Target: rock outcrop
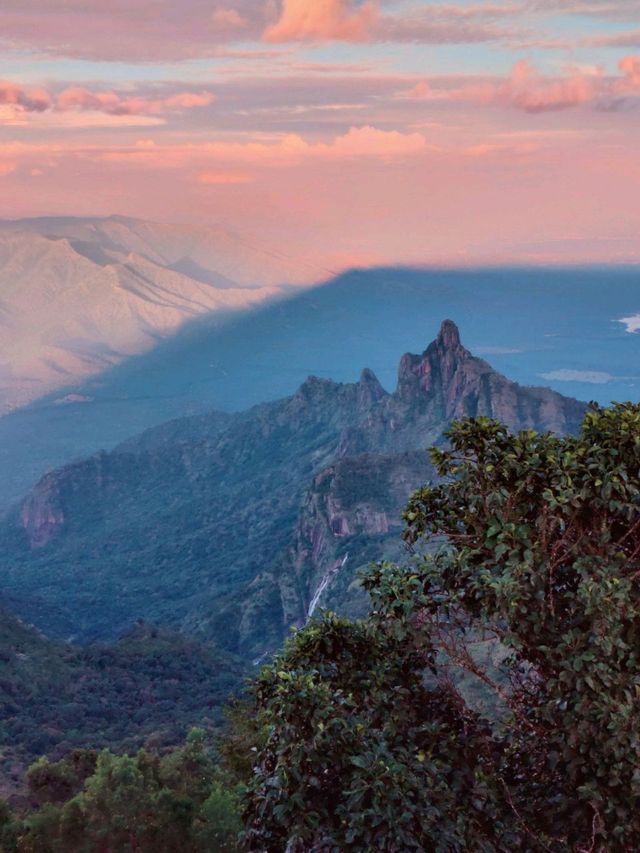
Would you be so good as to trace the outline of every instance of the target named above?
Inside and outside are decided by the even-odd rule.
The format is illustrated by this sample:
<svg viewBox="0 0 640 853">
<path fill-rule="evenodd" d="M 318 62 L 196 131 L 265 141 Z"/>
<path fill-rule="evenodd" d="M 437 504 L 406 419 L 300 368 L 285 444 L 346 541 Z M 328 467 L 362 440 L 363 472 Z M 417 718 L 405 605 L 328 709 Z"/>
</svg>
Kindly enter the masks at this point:
<svg viewBox="0 0 640 853">
<path fill-rule="evenodd" d="M 45 477 L 25 500 L 21 507 L 20 521 L 32 549 L 44 547 L 55 537 L 57 531 L 64 523 L 65 519 L 61 504 L 58 480 L 55 475 L 50 474 Z"/>
<path fill-rule="evenodd" d="M 458 328 L 451 320 L 445 320 L 442 325 L 438 337 L 421 355 L 405 354 L 401 360 L 397 388 L 389 406 L 398 418 L 409 418 L 438 425 L 465 417 L 487 416 L 499 420 L 513 430 L 530 429 L 560 433 L 575 431 L 584 413 L 584 404 L 545 388 L 520 386 L 495 371 L 487 362 L 472 355 L 461 343 Z"/>
<path fill-rule="evenodd" d="M 290 556 L 291 566 L 301 588 L 308 615 L 310 602 L 322 586 L 321 604 L 330 603 L 334 609 L 339 609 L 345 598 L 345 583 L 336 584 L 343 560 L 349 559 L 347 587 L 352 582 L 356 570 L 371 561 L 400 552 L 401 513 L 411 492 L 436 475 L 424 450 L 394 454 L 366 454 L 341 460 L 316 476 L 307 494 L 296 526 L 294 543 Z M 293 621 L 300 622 L 305 613 L 292 614 Z M 324 579 L 333 573 L 332 583 L 323 586 Z M 358 595 L 352 590 L 352 597 Z"/>
</svg>

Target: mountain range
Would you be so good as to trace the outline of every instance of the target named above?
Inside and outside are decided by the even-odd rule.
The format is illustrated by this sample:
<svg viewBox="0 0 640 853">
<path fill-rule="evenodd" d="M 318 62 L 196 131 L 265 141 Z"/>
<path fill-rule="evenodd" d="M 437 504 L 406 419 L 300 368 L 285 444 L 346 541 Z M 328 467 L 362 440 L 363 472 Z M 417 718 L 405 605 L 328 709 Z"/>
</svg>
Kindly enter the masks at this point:
<svg viewBox="0 0 640 853">
<path fill-rule="evenodd" d="M 169 225 L 115 216 L 107 218 L 48 218 L 0 222 L 0 412 L 7 411 L 96 374 L 150 348 L 197 316 L 240 311 L 287 291 L 285 287 L 318 277 L 318 272 L 256 247 L 248 239 L 217 226 L 201 227 Z"/>
<path fill-rule="evenodd" d="M 397 362 L 405 348 L 419 350 L 437 331 L 441 317 L 454 316 L 472 353 L 490 358 L 498 369 L 523 385 L 543 384 L 572 396 L 607 403 L 614 399 L 637 399 L 640 381 L 636 367 L 640 362 L 640 334 L 632 334 L 633 323 L 621 321 L 639 312 L 638 269 L 630 268 L 458 270 L 373 269 L 349 272 L 321 285 L 300 290 L 240 312 L 206 314 L 192 320 L 149 350 L 87 379 L 70 384 L 0 419 L 0 514 L 26 493 L 46 471 L 103 449 L 110 450 L 132 436 L 171 419 L 218 410 L 237 413 L 259 403 L 288 396 L 311 374 L 348 383 L 357 379 L 359 365 L 370 364 L 386 391 L 394 388 Z"/>
<path fill-rule="evenodd" d="M 426 452 L 455 418 L 479 415 L 494 416 L 512 428 L 572 432 L 578 428 L 586 405 L 545 388 L 524 387 L 507 379 L 462 346 L 456 324 L 445 321 L 435 341 L 420 355 L 405 354 L 400 362 L 396 390 L 387 393 L 371 370 L 364 370 L 358 382 L 343 384 L 317 377 L 308 378 L 293 395 L 236 414 L 212 413 L 174 421 L 146 432 L 114 449 L 48 473 L 6 518 L 0 530 L 0 566 L 4 604 L 51 636 L 81 641 L 112 640 L 139 617 L 217 644 L 247 660 L 256 660 L 278 647 L 290 627 L 303 624 L 317 606 L 327 604 L 355 613 L 362 604 L 355 572 L 369 561 L 400 553 L 400 513 L 411 491 L 433 476 Z"/>
</svg>

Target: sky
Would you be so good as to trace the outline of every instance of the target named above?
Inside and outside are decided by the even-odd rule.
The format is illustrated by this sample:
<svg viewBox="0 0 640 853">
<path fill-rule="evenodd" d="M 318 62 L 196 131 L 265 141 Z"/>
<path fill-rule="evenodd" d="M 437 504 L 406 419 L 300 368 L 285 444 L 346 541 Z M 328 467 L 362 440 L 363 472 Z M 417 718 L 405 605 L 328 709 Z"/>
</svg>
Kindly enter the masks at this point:
<svg viewBox="0 0 640 853">
<path fill-rule="evenodd" d="M 330 269 L 378 264 L 623 263 L 640 261 L 640 1 L 629 0 L 179 0 L 0 0 L 0 216 L 12 218 L 45 215 L 127 215 L 169 222 L 224 223 L 285 254 L 318 262 Z"/>
</svg>

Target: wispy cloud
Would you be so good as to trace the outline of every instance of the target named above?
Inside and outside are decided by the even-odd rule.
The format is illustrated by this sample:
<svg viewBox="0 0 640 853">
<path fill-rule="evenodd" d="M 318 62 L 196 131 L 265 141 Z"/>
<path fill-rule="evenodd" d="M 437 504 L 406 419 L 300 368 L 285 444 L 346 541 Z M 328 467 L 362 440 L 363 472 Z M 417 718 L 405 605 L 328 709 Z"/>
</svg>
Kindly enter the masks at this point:
<svg viewBox="0 0 640 853">
<path fill-rule="evenodd" d="M 250 183 L 253 179 L 249 174 L 236 173 L 202 172 L 197 177 L 198 182 L 205 185 L 222 185 L 245 184 Z"/>
<path fill-rule="evenodd" d="M 509 107 L 531 114 L 564 110 L 591 103 L 611 109 L 624 99 L 633 96 L 640 96 L 640 56 L 625 56 L 619 62 L 620 75 L 608 76 L 598 67 L 578 67 L 565 76 L 542 75 L 528 60 L 520 60 L 513 67 L 508 79 L 490 79 L 466 82 L 461 85 L 435 85 L 427 80 L 414 85 L 409 89 L 398 94 L 403 98 L 430 101 L 461 101 L 471 103 Z"/>
<path fill-rule="evenodd" d="M 524 350 L 520 348 L 497 346 L 477 346 L 472 350 L 476 353 L 482 355 L 499 355 L 518 354 L 524 352 Z"/>
<path fill-rule="evenodd" d="M 153 116 L 173 111 L 182 111 L 210 105 L 217 99 L 212 92 L 205 91 L 195 92 L 181 91 L 162 97 L 153 97 L 119 93 L 109 90 L 92 90 L 77 86 L 66 88 L 56 94 L 45 89 L 24 87 L 17 83 L 8 81 L 0 81 L 0 107 L 7 108 L 4 115 L 0 114 L 0 123 L 20 124 L 27 114 L 62 113 L 88 113 L 92 116 L 102 114 L 113 117 L 132 117 Z M 80 126 L 82 122 L 68 119 L 49 123 L 64 126 Z M 101 126 L 114 126 L 119 122 L 103 122 Z"/>
<path fill-rule="evenodd" d="M 640 20 L 640 13 L 637 0 L 526 0 L 526 8 L 538 11 L 597 18 L 609 19 L 615 21 L 627 21 L 634 22 Z"/>
<path fill-rule="evenodd" d="M 539 374 L 539 377 L 547 381 L 570 382 L 575 382 L 591 384 L 606 384 L 615 380 L 617 378 L 607 372 L 601 371 L 589 371 L 569 369 L 560 369 L 549 372 Z"/>
<path fill-rule="evenodd" d="M 106 2 L 99 0 L 32 0 L 3 0 L 1 13 L 0 42 L 6 49 L 36 49 L 47 54 L 85 59 L 141 62 L 189 59 L 200 56 L 213 56 L 219 45 L 241 40 L 257 39 L 274 15 L 261 0 L 232 0 L 228 4 L 211 0 L 183 0 L 178 6 L 174 0 L 110 0 Z"/>
<path fill-rule="evenodd" d="M 635 30 L 625 31 L 592 37 L 586 38 L 582 40 L 582 44 L 587 47 L 601 47 L 633 49 L 640 48 L 640 29 L 633 29 Z"/>
<path fill-rule="evenodd" d="M 415 155 L 427 150 L 428 146 L 424 136 L 418 132 L 408 133 L 383 130 L 370 126 L 352 127 L 345 133 L 328 142 L 310 142 L 298 135 L 292 134 L 282 136 L 271 141 L 220 142 L 180 145 L 166 145 L 144 144 L 104 152 L 99 155 L 104 160 L 155 169 L 163 168 L 176 169 L 187 163 L 201 161 L 251 164 L 259 167 L 282 168 L 311 160 L 324 161 L 357 159 L 392 160 Z"/>
</svg>

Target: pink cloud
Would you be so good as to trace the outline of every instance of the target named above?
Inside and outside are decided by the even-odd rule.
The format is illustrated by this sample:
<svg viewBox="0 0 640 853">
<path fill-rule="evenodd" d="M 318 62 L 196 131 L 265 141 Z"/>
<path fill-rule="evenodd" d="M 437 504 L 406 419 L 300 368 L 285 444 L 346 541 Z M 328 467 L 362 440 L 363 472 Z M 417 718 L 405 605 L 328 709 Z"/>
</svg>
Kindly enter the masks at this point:
<svg viewBox="0 0 640 853">
<path fill-rule="evenodd" d="M 214 10 L 210 18 L 210 22 L 214 32 L 223 33 L 234 33 L 247 28 L 250 22 L 234 8 L 219 8 Z"/>
<path fill-rule="evenodd" d="M 428 98 L 431 94 L 431 87 L 427 81 L 421 81 L 407 91 L 406 96 L 410 99 L 414 99 L 418 100 Z"/>
<path fill-rule="evenodd" d="M 411 8 L 399 14 L 381 14 L 378 2 L 371 0 L 361 3 L 348 0 L 283 0 L 281 18 L 264 32 L 263 40 L 275 42 L 301 41 L 390 42 L 407 42 L 441 44 L 450 43 L 475 43 L 495 40 L 514 35 L 514 31 L 496 26 L 495 21 L 515 15 L 513 6 L 484 3 L 466 5 L 436 4 Z"/>
<path fill-rule="evenodd" d="M 427 6 L 417 6 L 400 14 L 380 15 L 375 26 L 373 36 L 376 41 L 441 44 L 481 43 L 512 38 L 523 35 L 512 27 L 507 28 L 498 23 L 515 16 L 518 10 L 506 4 L 475 3 L 463 5 L 443 4 L 431 4 Z"/>
<path fill-rule="evenodd" d="M 385 131 L 369 126 L 350 128 L 346 134 L 336 139 L 332 144 L 319 149 L 320 153 L 327 153 L 331 156 L 342 157 L 374 157 L 383 159 L 406 156 L 422 152 L 426 149 L 427 144 L 423 135 L 419 133 L 403 133 L 396 131 Z"/>
<path fill-rule="evenodd" d="M 570 14 L 600 18 L 606 18 L 619 21 L 638 21 L 638 9 L 637 0 L 528 0 L 528 7 L 537 11 L 566 14 Z"/>
<path fill-rule="evenodd" d="M 506 103 L 530 113 L 568 109 L 594 100 L 601 92 L 601 75 L 578 75 L 556 80 L 542 78 L 528 62 L 523 60 L 514 65 L 510 79 L 507 83 L 497 88 L 493 94 L 493 99 L 502 103 Z"/>
<path fill-rule="evenodd" d="M 94 112 L 112 116 L 137 116 L 154 115 L 173 110 L 178 111 L 207 106 L 214 102 L 216 96 L 210 92 L 180 92 L 164 97 L 158 98 L 139 96 L 124 96 L 112 91 L 94 91 L 78 86 L 70 87 L 55 95 L 42 88 L 26 88 L 16 83 L 8 81 L 0 81 L 0 106 L 9 108 L 9 114 L 6 118 L 6 122 L 17 123 L 24 114 L 44 114 L 52 111 L 61 112 Z"/>
<path fill-rule="evenodd" d="M 266 30 L 263 37 L 267 42 L 309 41 L 320 41 L 333 40 L 353 42 L 369 40 L 371 27 L 377 17 L 377 6 L 370 2 L 357 5 L 347 0 L 284 0 L 280 19 Z"/>
<path fill-rule="evenodd" d="M 608 77 L 597 67 L 578 67 L 562 77 L 551 77 L 540 74 L 527 60 L 516 62 L 508 79 L 489 79 L 461 84 L 447 85 L 449 81 L 445 80 L 443 85 L 435 85 L 433 81 L 425 81 L 398 93 L 399 98 L 439 101 L 462 102 L 484 105 L 495 105 L 513 108 L 530 114 L 565 110 L 588 104 L 612 106 L 622 97 L 640 94 L 640 57 L 627 56 L 618 63 L 622 76 Z"/>
<path fill-rule="evenodd" d="M 164 0 L 110 0 L 104 3 L 96 0 L 2 0 L 0 43 L 9 50 L 20 48 L 34 49 L 58 56 L 89 59 L 128 60 L 136 62 L 184 59 L 214 55 L 218 45 L 238 39 L 258 38 L 268 21 L 262 0 L 233 0 L 228 5 L 211 0 Z"/>
<path fill-rule="evenodd" d="M 145 127 L 156 127 L 166 124 L 165 119 L 155 115 L 131 114 L 116 114 L 87 110 L 72 110 L 66 111 L 50 110 L 44 113 L 33 113 L 16 118 L 11 123 L 28 128 L 33 131 L 40 131 L 45 132 L 57 129 L 71 129 L 81 131 L 89 129 L 121 129 Z"/>
<path fill-rule="evenodd" d="M 4 177 L 10 174 L 15 171 L 16 167 L 16 163 L 8 161 L 0 161 L 0 177 Z"/>
<path fill-rule="evenodd" d="M 632 31 L 627 31 L 586 39 L 583 41 L 587 46 L 592 47 L 635 48 L 640 47 L 640 28 Z"/>
<path fill-rule="evenodd" d="M 7 105 L 19 108 L 25 111 L 32 112 L 41 112 L 48 109 L 51 104 L 51 99 L 49 93 L 45 90 L 41 88 L 24 88 L 10 81 L 0 81 L 0 105 Z"/>
<path fill-rule="evenodd" d="M 71 87 L 60 93 L 56 99 L 56 109 L 61 111 L 74 110 L 94 110 L 113 115 L 136 115 L 155 114 L 174 109 L 187 109 L 206 106 L 214 102 L 215 96 L 209 92 L 182 92 L 163 98 L 152 98 L 136 96 L 123 97 L 112 91 L 103 91 L 93 92 L 82 87 Z"/>
<path fill-rule="evenodd" d="M 221 45 L 262 39 L 269 42 L 313 42 L 332 41 L 357 42 L 476 43 L 502 39 L 515 33 L 497 26 L 496 20 L 510 18 L 516 23 L 521 9 L 511 3 L 426 3 L 414 0 L 414 5 L 397 12 L 384 14 L 381 10 L 393 4 L 386 0 L 236 0 L 220 3 L 209 0 L 183 0 L 178 6 L 174 0 L 111 0 L 107 3 L 96 0 L 3 0 L 0 43 L 9 50 L 25 48 L 59 56 L 89 59 L 128 60 L 136 62 L 214 57 Z"/>
<path fill-rule="evenodd" d="M 146 143 L 142 146 L 123 147 L 102 152 L 96 156 L 111 162 L 153 169 L 181 169 L 193 163 L 201 168 L 210 163 L 239 164 L 256 168 L 287 168 L 310 162 L 332 161 L 349 159 L 376 160 L 385 161 L 409 157 L 429 149 L 423 134 L 381 130 L 370 126 L 351 127 L 345 134 L 335 137 L 331 142 L 310 142 L 298 134 L 288 134 L 272 141 L 218 142 L 195 144 L 159 145 Z M 205 183 L 214 183 L 221 173 L 207 169 L 203 174 L 212 175 L 214 179 L 201 181 Z"/>
<path fill-rule="evenodd" d="M 619 65 L 620 70 L 625 76 L 623 81 L 620 81 L 633 89 L 640 89 L 640 56 L 627 56 L 620 60 Z"/>
<path fill-rule="evenodd" d="M 478 157 L 499 156 L 523 154 L 523 155 L 532 154 L 538 151 L 540 146 L 535 143 L 526 143 L 484 143 L 471 146 L 464 149 L 464 153 L 470 157 L 474 158 Z"/>
</svg>

